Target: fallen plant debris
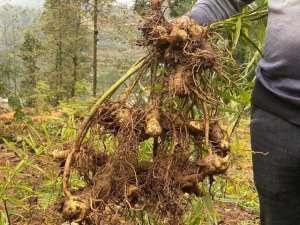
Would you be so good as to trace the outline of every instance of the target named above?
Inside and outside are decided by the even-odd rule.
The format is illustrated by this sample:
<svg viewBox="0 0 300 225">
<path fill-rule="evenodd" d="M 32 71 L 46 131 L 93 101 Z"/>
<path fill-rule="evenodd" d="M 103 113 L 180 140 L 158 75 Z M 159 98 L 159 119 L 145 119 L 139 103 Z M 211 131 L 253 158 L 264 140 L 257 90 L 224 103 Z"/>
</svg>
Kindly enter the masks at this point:
<svg viewBox="0 0 300 225">
<path fill-rule="evenodd" d="M 148 49 L 149 54 L 134 65 L 125 76 L 100 98 L 93 108 L 89 117 L 85 120 L 72 149 L 52 153 L 56 159 L 66 160 L 63 177 L 63 187 L 65 198 L 63 209 L 63 216 L 66 220 L 88 224 L 106 225 L 115 224 L 135 224 L 133 215 L 144 210 L 158 222 L 169 225 L 183 225 L 185 213 L 190 205 L 191 195 L 202 196 L 202 190 L 198 184 L 206 178 L 225 173 L 229 165 L 229 145 L 226 134 L 219 124 L 220 117 L 219 106 L 224 104 L 218 94 L 220 90 L 228 87 L 232 80 L 222 72 L 222 67 L 218 60 L 224 52 L 219 52 L 210 42 L 215 34 L 207 27 L 202 27 L 191 21 L 184 25 L 176 22 L 169 22 L 165 19 L 161 1 L 153 0 L 150 4 L 150 8 L 144 22 L 139 28 L 143 37 L 138 41 L 138 45 Z M 137 85 L 144 80 L 149 88 L 149 95 L 146 101 L 134 101 L 131 96 Z M 85 182 L 85 187 L 75 191 L 71 189 L 69 184 L 71 169 L 77 170 Z M 119 86 L 132 75 L 136 75 L 133 82 L 119 99 L 114 101 L 108 99 Z M 152 155 L 149 159 L 139 159 L 139 152 L 146 141 L 151 143 Z"/>
</svg>

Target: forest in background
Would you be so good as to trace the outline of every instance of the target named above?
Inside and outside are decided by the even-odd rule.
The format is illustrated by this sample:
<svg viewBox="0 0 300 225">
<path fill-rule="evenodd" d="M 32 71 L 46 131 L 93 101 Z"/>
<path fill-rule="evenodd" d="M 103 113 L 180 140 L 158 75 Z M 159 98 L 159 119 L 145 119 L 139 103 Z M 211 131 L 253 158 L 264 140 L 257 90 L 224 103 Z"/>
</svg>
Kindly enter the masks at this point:
<svg viewBox="0 0 300 225">
<path fill-rule="evenodd" d="M 7 4 L 0 6 L 0 97 L 8 100 L 8 105 L 0 105 L 0 154 L 5 154 L 0 161 L 0 180 L 4 179 L 0 186 L 0 209 L 1 213 L 0 224 L 56 224 L 45 216 L 52 205 L 61 195 L 60 191 L 61 181 L 57 175 L 61 173 L 59 163 L 52 163 L 51 154 L 54 150 L 66 148 L 76 137 L 76 129 L 92 103 L 128 70 L 130 66 L 145 54 L 145 50 L 137 46 L 136 41 L 141 34 L 137 28 L 143 19 L 144 11 L 147 5 L 145 0 L 137 0 L 132 8 L 107 0 L 46 0 L 42 9 L 33 9 Z M 264 37 L 265 21 L 260 13 L 265 10 L 266 2 L 259 0 L 244 10 L 244 13 L 222 24 L 223 30 L 222 34 L 228 49 L 238 63 L 240 69 L 232 72 L 239 73 L 241 78 L 233 92 L 224 92 L 222 96 L 229 106 L 224 110 L 227 114 L 226 122 L 236 126 L 238 121 L 242 121 L 242 129 L 238 129 L 233 138 L 233 160 L 235 164 L 230 174 L 236 181 L 219 179 L 212 191 L 219 200 L 215 210 L 209 197 L 195 201 L 194 210 L 190 216 L 188 224 L 216 224 L 224 219 L 236 221 L 228 224 L 254 224 L 257 218 L 258 205 L 249 169 L 249 152 L 242 152 L 241 149 L 249 149 L 248 138 L 243 117 L 249 108 L 251 89 L 253 85 L 255 66 L 261 55 Z M 174 18 L 183 14 L 190 9 L 194 1 L 170 0 L 166 2 L 168 19 Z M 82 185 L 76 174 L 72 180 L 79 189 Z M 238 170 L 242 168 L 246 170 L 246 177 Z M 148 224 L 143 215 L 140 224 Z"/>
<path fill-rule="evenodd" d="M 81 96 L 99 93 L 115 80 L 126 68 L 138 58 L 141 53 L 134 44 L 137 32 L 134 25 L 138 22 L 137 15 L 131 10 L 108 3 L 100 3 L 97 21 L 98 27 L 94 31 L 93 10 L 88 3 L 81 2 L 71 3 L 57 3 L 49 1 L 45 3 L 45 8 L 41 10 L 22 8 L 10 5 L 1 6 L 1 73 L 0 84 L 1 96 L 16 99 L 24 106 L 33 106 L 36 101 L 34 96 L 42 98 L 46 94 L 44 101 L 53 105 L 58 105 L 60 100 L 66 100 L 76 96 Z M 92 53 L 96 47 L 97 54 Z M 125 57 L 132 54 L 131 58 Z M 94 81 L 95 77 L 100 79 Z M 96 33 L 96 40 L 93 39 Z"/>
</svg>

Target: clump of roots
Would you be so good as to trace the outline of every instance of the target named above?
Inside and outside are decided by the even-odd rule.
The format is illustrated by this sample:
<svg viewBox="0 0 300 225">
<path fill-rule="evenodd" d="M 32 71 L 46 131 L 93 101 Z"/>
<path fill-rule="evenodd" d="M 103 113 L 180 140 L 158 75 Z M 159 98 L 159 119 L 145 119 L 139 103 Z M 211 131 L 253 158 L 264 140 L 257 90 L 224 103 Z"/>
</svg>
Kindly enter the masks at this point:
<svg viewBox="0 0 300 225">
<path fill-rule="evenodd" d="M 136 224 L 134 215 L 144 210 L 159 222 L 169 225 L 182 225 L 184 215 L 190 204 L 190 195 L 202 196 L 202 190 L 198 184 L 206 178 L 226 173 L 229 163 L 229 145 L 225 132 L 218 123 L 218 107 L 221 103 L 217 94 L 217 89 L 210 86 L 214 79 L 219 79 L 222 84 L 228 82 L 220 73 L 217 57 L 209 41 L 211 33 L 207 27 L 202 27 L 191 21 L 185 26 L 168 22 L 165 18 L 161 9 L 161 1 L 153 0 L 148 15 L 140 28 L 142 35 L 139 45 L 146 47 L 150 50 L 150 55 L 139 71 L 137 78 L 129 88 L 125 96 L 116 101 L 107 101 L 101 105 L 97 105 L 92 114 L 85 122 L 72 149 L 67 152 L 56 152 L 52 155 L 59 159 L 66 160 L 63 181 L 64 186 L 65 202 L 63 214 L 67 220 L 99 225 L 128 224 Z M 130 90 L 148 74 L 152 78 L 145 84 L 149 86 L 150 94 L 146 102 L 128 101 Z M 79 172 L 84 179 L 86 186 L 80 190 L 74 191 L 69 188 L 69 180 L 71 167 Z M 140 153 L 149 148 L 151 155 L 141 157 Z M 209 76 L 214 72 L 221 76 Z"/>
<path fill-rule="evenodd" d="M 81 151 L 74 156 L 74 168 L 85 178 L 87 187 L 66 200 L 63 213 L 64 218 L 75 221 L 88 221 L 93 224 L 117 224 L 128 223 L 130 213 L 135 213 L 144 210 L 167 224 L 182 224 L 184 213 L 189 205 L 189 198 L 185 194 L 201 196 L 203 192 L 198 185 L 205 177 L 224 173 L 228 167 L 228 150 L 220 147 L 224 137 L 224 131 L 213 125 L 210 130 L 210 144 L 214 151 L 201 158 L 193 157 L 191 151 L 197 143 L 193 139 L 204 140 L 205 132 L 205 125 L 203 120 L 193 121 L 185 121 L 181 115 L 176 113 L 148 111 L 142 107 L 128 106 L 119 102 L 108 102 L 99 108 L 93 122 L 97 129 L 93 130 L 93 136 L 97 136 L 102 143 L 100 146 L 101 152 L 92 149 L 91 145 L 85 145 L 81 147 Z M 151 160 L 139 160 L 138 153 L 144 141 L 149 139 L 153 139 Z M 110 154 L 104 145 L 109 139 L 116 150 Z M 155 129 L 150 127 L 149 123 L 159 127 L 159 132 Z M 111 222 L 121 220 L 117 222 Z"/>
</svg>

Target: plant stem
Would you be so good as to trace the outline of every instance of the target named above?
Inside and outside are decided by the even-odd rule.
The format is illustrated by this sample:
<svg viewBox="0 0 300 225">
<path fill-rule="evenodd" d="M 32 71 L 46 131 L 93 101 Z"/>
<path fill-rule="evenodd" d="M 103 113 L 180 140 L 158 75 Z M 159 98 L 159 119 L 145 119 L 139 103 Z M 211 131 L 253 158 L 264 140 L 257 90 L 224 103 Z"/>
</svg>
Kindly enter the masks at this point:
<svg viewBox="0 0 300 225">
<path fill-rule="evenodd" d="M 7 201 L 3 199 L 3 201 L 2 199 L 4 207 L 7 220 L 8 224 L 9 225 L 11 225 L 10 219 L 7 206 L 6 202 Z"/>
<path fill-rule="evenodd" d="M 96 113 L 99 106 L 103 104 L 107 99 L 111 97 L 120 86 L 128 79 L 141 69 L 144 65 L 148 63 L 152 56 L 148 55 L 148 56 L 144 57 L 135 63 L 125 74 L 106 91 L 96 102 L 91 109 L 89 114 L 85 119 L 83 123 L 83 124 L 79 130 L 78 134 L 71 151 L 70 152 L 66 160 L 64 169 L 63 178 L 63 190 L 64 194 L 67 199 L 71 199 L 72 198 L 72 194 L 71 193 L 68 189 L 69 179 L 70 178 L 71 166 L 74 153 L 80 151 L 81 144 L 93 120 L 93 118 Z"/>
</svg>

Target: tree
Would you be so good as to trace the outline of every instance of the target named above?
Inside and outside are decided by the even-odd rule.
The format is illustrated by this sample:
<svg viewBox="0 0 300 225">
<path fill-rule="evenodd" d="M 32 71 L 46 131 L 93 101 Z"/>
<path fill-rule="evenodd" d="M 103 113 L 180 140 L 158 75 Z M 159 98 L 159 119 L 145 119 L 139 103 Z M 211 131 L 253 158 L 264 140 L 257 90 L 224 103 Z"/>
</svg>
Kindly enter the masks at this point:
<svg viewBox="0 0 300 225">
<path fill-rule="evenodd" d="M 48 68 L 46 69 L 47 79 L 52 90 L 55 90 L 56 94 L 53 102 L 57 104 L 60 100 L 69 98 L 75 95 L 75 86 L 77 81 L 84 78 L 88 75 L 88 67 L 85 63 L 87 62 L 88 44 L 88 33 L 87 28 L 83 25 L 84 5 L 87 1 L 79 0 L 47 0 L 42 17 L 42 29 L 45 36 L 45 43 L 44 43 L 46 51 L 44 57 L 47 58 L 48 64 Z"/>
<path fill-rule="evenodd" d="M 0 57 L 0 79 L 2 84 L 6 87 L 3 92 L 3 94 L 7 95 L 7 96 L 11 94 L 13 89 L 13 85 L 12 82 L 14 75 L 15 70 L 14 65 L 15 67 L 14 59 L 11 54 L 10 51 L 7 50 L 2 53 Z"/>
<path fill-rule="evenodd" d="M 98 35 L 98 0 L 94 0 L 93 20 L 94 28 L 93 46 L 93 96 L 96 96 L 97 88 L 97 53 Z"/>
<path fill-rule="evenodd" d="M 20 81 L 22 79 L 22 75 L 21 60 L 18 56 L 19 45 L 23 42 L 23 33 L 24 29 L 34 23 L 34 22 L 37 17 L 38 13 L 36 10 L 25 9 L 7 4 L 0 7 L 0 82 L 6 85 L 6 95 L 15 94 L 19 91 Z"/>
<path fill-rule="evenodd" d="M 23 79 L 21 85 L 21 87 L 26 94 L 30 96 L 30 93 L 35 87 L 39 79 L 39 73 L 40 69 L 38 65 L 38 60 L 41 54 L 42 46 L 40 41 L 29 29 L 27 32 L 26 30 L 24 37 L 24 41 L 20 48 L 20 52 L 19 55 L 23 62 L 24 68 L 23 75 Z"/>
<path fill-rule="evenodd" d="M 97 0 L 93 0 L 92 4 L 92 13 L 91 13 L 93 20 L 93 58 L 92 62 L 93 74 L 93 81 L 92 88 L 93 96 L 95 97 L 97 93 L 98 73 L 98 46 L 99 26 L 99 14 L 100 12 L 99 7 L 101 7 L 107 3 L 111 3 L 111 1 L 109 0 L 100 0 L 102 1 Z"/>
</svg>

